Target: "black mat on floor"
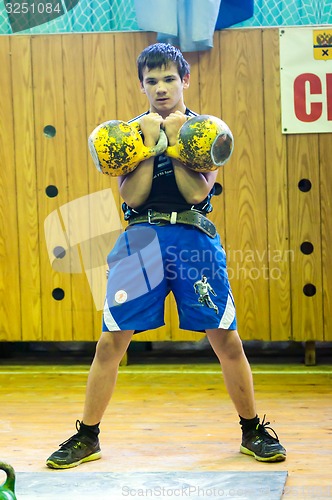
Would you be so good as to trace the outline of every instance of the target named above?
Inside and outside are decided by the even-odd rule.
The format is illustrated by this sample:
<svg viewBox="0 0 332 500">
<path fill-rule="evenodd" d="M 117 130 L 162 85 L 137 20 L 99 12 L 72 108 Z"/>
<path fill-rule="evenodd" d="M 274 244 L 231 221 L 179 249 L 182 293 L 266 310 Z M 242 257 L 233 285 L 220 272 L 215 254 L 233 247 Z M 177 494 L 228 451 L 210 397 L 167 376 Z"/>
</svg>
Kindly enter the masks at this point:
<svg viewBox="0 0 332 500">
<path fill-rule="evenodd" d="M 239 471 L 229 472 L 208 471 L 204 472 L 144 472 L 114 473 L 98 472 L 92 473 L 74 472 L 70 470 L 64 471 L 48 471 L 37 473 L 17 472 L 16 477 L 16 492 L 17 500 L 92 500 L 118 500 L 147 498 L 164 499 L 171 499 L 188 498 L 192 500 L 207 499 L 220 500 L 224 498 L 231 498 L 235 500 L 276 500 L 281 498 L 287 477 L 287 472 L 281 471 L 243 472 Z"/>
</svg>

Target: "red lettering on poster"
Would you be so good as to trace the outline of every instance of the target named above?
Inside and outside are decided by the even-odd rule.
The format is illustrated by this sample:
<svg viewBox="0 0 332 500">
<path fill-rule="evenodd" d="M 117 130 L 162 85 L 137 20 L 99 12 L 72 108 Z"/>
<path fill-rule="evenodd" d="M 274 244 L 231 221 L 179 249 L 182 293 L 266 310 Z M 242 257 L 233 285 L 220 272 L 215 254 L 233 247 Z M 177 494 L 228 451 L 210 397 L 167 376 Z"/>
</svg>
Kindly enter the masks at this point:
<svg viewBox="0 0 332 500">
<path fill-rule="evenodd" d="M 306 83 L 309 82 L 310 95 L 322 95 L 322 86 L 320 78 L 316 75 L 311 73 L 304 73 L 295 78 L 294 85 L 294 109 L 296 117 L 303 122 L 313 122 L 318 120 L 321 116 L 323 107 L 321 102 L 314 102 L 310 103 L 310 112 L 307 111 L 307 88 Z"/>
</svg>

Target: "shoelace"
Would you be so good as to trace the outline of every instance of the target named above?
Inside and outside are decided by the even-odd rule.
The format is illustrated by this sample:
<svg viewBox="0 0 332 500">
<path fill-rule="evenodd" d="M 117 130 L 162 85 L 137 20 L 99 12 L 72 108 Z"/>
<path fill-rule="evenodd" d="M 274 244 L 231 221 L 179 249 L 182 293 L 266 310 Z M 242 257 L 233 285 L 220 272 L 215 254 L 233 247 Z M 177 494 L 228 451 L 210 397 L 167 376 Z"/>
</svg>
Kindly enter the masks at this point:
<svg viewBox="0 0 332 500">
<path fill-rule="evenodd" d="M 279 442 L 279 439 L 277 434 L 274 430 L 273 428 L 269 427 L 270 423 L 271 422 L 265 422 L 265 419 L 266 415 L 264 415 L 262 423 L 261 423 L 256 426 L 256 430 L 263 432 L 265 435 L 269 436 L 269 437 L 271 440 Z M 273 432 L 273 433 L 275 437 L 271 436 L 271 434 L 266 430 L 268 429 Z"/>
<path fill-rule="evenodd" d="M 77 443 L 81 441 L 80 437 L 76 434 L 74 435 L 59 445 L 61 447 L 59 448 L 67 449 L 65 448 L 69 446 L 65 446 L 70 444 L 68 443 L 76 442 L 78 442 Z M 79 432 L 81 423 L 78 419 L 76 422 L 76 428 L 77 432 Z"/>
<path fill-rule="evenodd" d="M 80 438 L 79 437 L 75 435 L 76 436 L 73 436 L 61 444 L 59 445 L 62 450 L 66 449 L 71 447 L 74 442 L 76 443 L 80 443 L 82 442 Z"/>
</svg>

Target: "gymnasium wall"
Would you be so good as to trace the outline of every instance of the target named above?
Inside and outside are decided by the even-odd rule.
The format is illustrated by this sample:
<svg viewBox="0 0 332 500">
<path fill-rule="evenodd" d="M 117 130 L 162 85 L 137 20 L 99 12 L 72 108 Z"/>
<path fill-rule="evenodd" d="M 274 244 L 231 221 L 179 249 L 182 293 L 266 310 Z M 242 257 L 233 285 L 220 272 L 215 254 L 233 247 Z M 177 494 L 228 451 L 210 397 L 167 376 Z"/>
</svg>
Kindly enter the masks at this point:
<svg viewBox="0 0 332 500">
<path fill-rule="evenodd" d="M 137 55 L 145 46 L 155 41 L 155 33 L 116 33 L 99 34 L 31 35 L 0 36 L 1 86 L 0 115 L 0 341 L 51 341 L 96 340 L 100 335 L 101 312 L 97 311 L 85 272 L 60 272 L 52 269 L 46 244 L 44 230 L 45 219 L 66 204 L 79 198 L 111 188 L 119 211 L 121 206 L 116 179 L 102 176 L 94 167 L 87 148 L 87 137 L 97 124 L 112 118 L 127 120 L 146 109 L 146 100 L 139 90 L 135 65 Z M 332 134 L 282 135 L 280 122 L 279 37 L 277 29 L 243 29 L 215 32 L 214 49 L 208 52 L 185 54 L 191 65 L 191 85 L 186 94 L 186 104 L 199 113 L 207 113 L 222 117 L 232 129 L 235 139 L 235 148 L 231 161 L 218 173 L 223 193 L 214 199 L 214 211 L 211 216 L 220 231 L 228 257 L 230 277 L 236 302 L 240 335 L 245 340 L 332 340 L 332 256 L 329 250 L 332 246 L 331 196 L 332 178 L 329 168 Z M 174 301 L 170 297 L 167 302 L 165 327 L 139 336 L 135 339 L 166 340 L 198 339 L 201 335 L 179 331 Z M 77 259 L 83 261 L 78 244 Z"/>
</svg>

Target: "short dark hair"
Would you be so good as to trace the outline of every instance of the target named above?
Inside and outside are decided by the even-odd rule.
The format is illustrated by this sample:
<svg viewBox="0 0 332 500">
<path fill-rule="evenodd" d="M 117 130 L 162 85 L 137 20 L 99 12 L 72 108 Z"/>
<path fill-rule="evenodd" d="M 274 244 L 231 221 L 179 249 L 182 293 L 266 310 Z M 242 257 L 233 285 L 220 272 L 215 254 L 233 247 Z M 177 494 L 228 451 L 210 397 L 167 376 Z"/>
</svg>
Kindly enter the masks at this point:
<svg viewBox="0 0 332 500">
<path fill-rule="evenodd" d="M 190 73 L 190 66 L 179 49 L 170 44 L 164 43 L 156 43 L 145 48 L 138 57 L 137 60 L 138 76 L 140 81 L 143 82 L 143 70 L 146 66 L 149 69 L 160 68 L 164 66 L 167 67 L 169 63 L 176 63 L 179 75 L 182 81 L 184 76 Z"/>
</svg>

